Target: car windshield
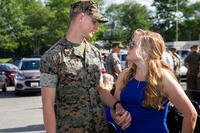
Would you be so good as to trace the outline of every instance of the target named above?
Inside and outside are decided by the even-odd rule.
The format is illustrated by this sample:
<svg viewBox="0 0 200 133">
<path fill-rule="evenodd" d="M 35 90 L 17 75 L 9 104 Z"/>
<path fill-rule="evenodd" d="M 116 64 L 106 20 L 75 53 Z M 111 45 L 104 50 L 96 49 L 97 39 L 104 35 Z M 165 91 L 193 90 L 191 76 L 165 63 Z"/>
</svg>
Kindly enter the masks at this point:
<svg viewBox="0 0 200 133">
<path fill-rule="evenodd" d="M 126 61 L 126 58 L 127 54 L 123 54 L 121 58 L 122 61 Z"/>
<path fill-rule="evenodd" d="M 32 60 L 30 61 L 22 61 L 20 65 L 19 66 L 20 70 L 39 70 L 39 66 L 40 62 L 39 60 Z"/>
<path fill-rule="evenodd" d="M 181 58 L 185 59 L 189 54 L 191 52 L 188 50 L 180 50 L 182 49 L 178 50 L 177 52 Z"/>
</svg>

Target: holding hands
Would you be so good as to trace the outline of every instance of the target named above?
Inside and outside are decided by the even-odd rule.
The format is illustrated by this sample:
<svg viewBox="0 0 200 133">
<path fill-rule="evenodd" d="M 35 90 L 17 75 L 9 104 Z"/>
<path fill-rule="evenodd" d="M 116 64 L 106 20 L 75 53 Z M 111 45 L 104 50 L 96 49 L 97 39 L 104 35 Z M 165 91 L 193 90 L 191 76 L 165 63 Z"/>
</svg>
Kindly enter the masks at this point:
<svg viewBox="0 0 200 133">
<path fill-rule="evenodd" d="M 116 124 L 118 124 L 123 130 L 127 129 L 130 125 L 132 120 L 131 114 L 122 107 L 124 106 L 122 106 L 120 101 L 116 101 L 113 106 L 113 109 L 109 110 L 111 111 L 111 115 Z M 114 83 L 114 79 L 112 75 L 108 74 L 103 74 L 103 84 L 106 90 L 111 91 L 113 87 Z"/>
<path fill-rule="evenodd" d="M 128 128 L 131 124 L 132 118 L 130 113 L 124 109 L 122 105 L 120 104 L 122 103 L 118 103 L 117 105 L 116 103 L 116 110 L 112 113 L 116 113 L 115 114 L 113 117 L 114 121 L 124 130 Z"/>
</svg>

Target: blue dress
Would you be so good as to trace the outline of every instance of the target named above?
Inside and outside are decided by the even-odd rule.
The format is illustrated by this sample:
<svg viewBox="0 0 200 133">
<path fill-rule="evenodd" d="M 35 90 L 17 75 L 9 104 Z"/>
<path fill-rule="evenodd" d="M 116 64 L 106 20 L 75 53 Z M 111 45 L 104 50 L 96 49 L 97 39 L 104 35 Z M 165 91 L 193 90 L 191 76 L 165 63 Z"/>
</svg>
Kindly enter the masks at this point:
<svg viewBox="0 0 200 133">
<path fill-rule="evenodd" d="M 116 125 L 116 124 L 111 118 L 109 109 L 108 108 L 106 112 L 108 121 L 113 123 L 114 124 L 117 131 L 117 133 L 167 133 L 169 132 L 167 126 L 166 120 L 167 116 L 169 102 L 164 103 L 165 109 L 161 110 L 157 110 L 152 108 L 142 107 L 142 102 L 144 99 L 145 94 L 146 82 L 144 81 L 138 81 L 134 78 L 133 78 L 121 92 L 120 97 L 120 99 L 124 108 L 128 111 L 129 111 L 132 117 L 132 119 L 131 126 L 124 131 L 125 130 L 120 129 L 120 127 Z"/>
</svg>

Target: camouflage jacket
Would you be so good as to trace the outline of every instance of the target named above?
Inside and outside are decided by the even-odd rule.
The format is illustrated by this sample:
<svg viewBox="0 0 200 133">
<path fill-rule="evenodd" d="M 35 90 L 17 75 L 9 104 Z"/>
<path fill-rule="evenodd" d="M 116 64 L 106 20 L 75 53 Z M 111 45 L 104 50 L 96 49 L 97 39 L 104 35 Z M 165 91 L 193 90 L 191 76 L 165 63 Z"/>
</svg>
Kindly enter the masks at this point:
<svg viewBox="0 0 200 133">
<path fill-rule="evenodd" d="M 192 52 L 186 57 L 185 62 L 185 63 L 188 68 L 187 74 L 191 75 L 195 75 L 196 76 L 197 75 L 199 71 L 200 59 L 200 53 L 194 52 Z"/>
<path fill-rule="evenodd" d="M 178 75 L 179 77 L 180 73 L 181 60 L 179 56 L 179 54 L 178 56 L 176 53 L 172 55 L 174 66 L 174 73 L 177 77 Z"/>
<path fill-rule="evenodd" d="M 48 86 L 56 88 L 56 114 L 57 132 L 62 133 L 102 133 L 107 132 L 106 119 L 104 112 L 104 107 L 100 101 L 100 97 L 97 86 L 100 80 L 101 74 L 101 65 L 100 54 L 98 50 L 94 46 L 90 45 L 86 42 L 82 45 L 69 42 L 65 39 L 61 39 L 60 41 L 53 46 L 42 56 L 41 60 L 41 64 L 40 68 L 42 77 L 41 78 L 41 86 Z"/>
<path fill-rule="evenodd" d="M 108 57 L 106 58 L 105 63 L 106 72 L 109 74 L 111 74 L 114 78 L 116 80 L 118 76 L 117 72 L 115 70 L 116 67 L 121 67 L 120 61 L 117 53 L 110 53 Z"/>
</svg>

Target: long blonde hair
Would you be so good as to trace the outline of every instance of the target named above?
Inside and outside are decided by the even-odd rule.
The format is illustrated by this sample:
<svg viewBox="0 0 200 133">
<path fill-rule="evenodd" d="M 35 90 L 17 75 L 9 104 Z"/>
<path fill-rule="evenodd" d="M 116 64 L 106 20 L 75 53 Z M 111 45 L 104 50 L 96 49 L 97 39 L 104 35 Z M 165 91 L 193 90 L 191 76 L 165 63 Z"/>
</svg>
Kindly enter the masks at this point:
<svg viewBox="0 0 200 133">
<path fill-rule="evenodd" d="M 164 41 L 161 35 L 157 33 L 149 31 L 138 29 L 134 32 L 133 37 L 135 36 L 139 37 L 138 44 L 140 47 L 139 51 L 138 51 L 147 63 L 148 70 L 147 72 L 146 79 L 147 85 L 145 91 L 145 98 L 142 105 L 146 107 L 151 107 L 159 110 L 164 108 L 163 103 L 162 105 L 162 100 L 168 97 L 163 93 L 162 88 L 163 88 L 162 83 L 162 78 L 163 76 L 162 69 L 166 69 L 169 73 L 175 77 L 173 73 L 170 69 L 170 68 L 166 62 L 161 60 L 161 57 L 165 49 L 165 46 Z M 124 75 L 122 75 L 121 82 L 119 82 L 119 89 L 123 89 L 126 85 L 136 73 L 137 65 L 129 62 L 129 66 L 128 66 L 127 70 L 124 71 Z"/>
</svg>

